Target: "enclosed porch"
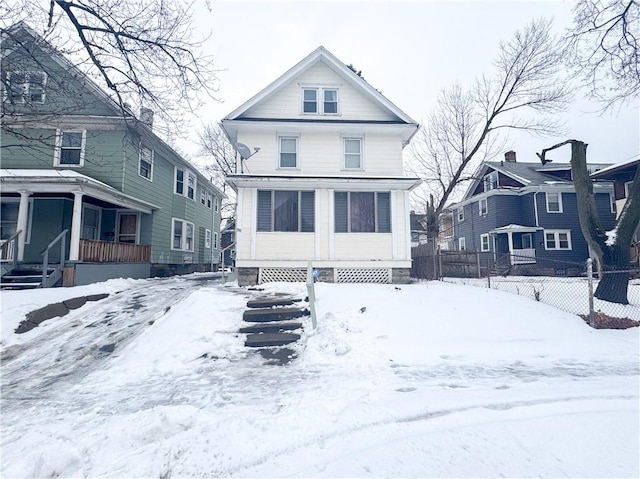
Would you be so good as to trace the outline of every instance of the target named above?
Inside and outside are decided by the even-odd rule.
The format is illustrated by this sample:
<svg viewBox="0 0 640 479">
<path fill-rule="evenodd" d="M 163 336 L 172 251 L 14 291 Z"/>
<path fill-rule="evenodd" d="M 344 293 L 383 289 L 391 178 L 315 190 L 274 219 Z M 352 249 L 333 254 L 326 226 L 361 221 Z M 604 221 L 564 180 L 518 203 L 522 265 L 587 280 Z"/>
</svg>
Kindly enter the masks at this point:
<svg viewBox="0 0 640 479">
<path fill-rule="evenodd" d="M 538 227 L 530 227 L 512 224 L 507 226 L 499 227 L 489 232 L 493 240 L 493 248 L 495 260 L 511 266 L 525 264 L 536 264 L 535 233 L 542 229 Z"/>
</svg>

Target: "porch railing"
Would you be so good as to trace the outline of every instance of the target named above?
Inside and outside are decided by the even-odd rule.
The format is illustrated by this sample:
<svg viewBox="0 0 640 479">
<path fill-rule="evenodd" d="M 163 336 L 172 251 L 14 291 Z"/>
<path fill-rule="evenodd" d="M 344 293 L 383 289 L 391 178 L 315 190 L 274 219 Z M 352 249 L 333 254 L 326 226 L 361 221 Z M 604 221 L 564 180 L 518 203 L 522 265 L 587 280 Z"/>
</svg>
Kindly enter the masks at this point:
<svg viewBox="0 0 640 479">
<path fill-rule="evenodd" d="M 68 229 L 64 229 L 57 237 L 52 240 L 41 254 L 43 256 L 42 271 L 42 281 L 41 286 L 44 288 L 48 288 L 53 286 L 62 278 L 64 265 L 65 265 L 66 241 L 66 236 L 68 232 Z M 59 246 L 59 261 L 57 266 L 53 271 L 49 273 L 49 268 L 50 252 L 57 243 Z"/>
<path fill-rule="evenodd" d="M 527 249 L 514 249 L 511 255 L 511 265 L 524 264 L 536 264 L 536 252 L 534 248 L 529 248 Z"/>
<path fill-rule="evenodd" d="M 124 263 L 145 262 L 150 262 L 151 256 L 151 246 L 128 243 L 110 242 L 91 240 L 80 240 L 80 245 L 79 260 L 86 262 L 94 262 L 98 263 L 107 262 L 120 262 Z"/>
<path fill-rule="evenodd" d="M 18 239 L 23 230 L 19 230 L 8 239 L 0 244 L 0 258 L 3 264 L 1 269 L 2 275 L 17 267 L 18 249 Z"/>
</svg>

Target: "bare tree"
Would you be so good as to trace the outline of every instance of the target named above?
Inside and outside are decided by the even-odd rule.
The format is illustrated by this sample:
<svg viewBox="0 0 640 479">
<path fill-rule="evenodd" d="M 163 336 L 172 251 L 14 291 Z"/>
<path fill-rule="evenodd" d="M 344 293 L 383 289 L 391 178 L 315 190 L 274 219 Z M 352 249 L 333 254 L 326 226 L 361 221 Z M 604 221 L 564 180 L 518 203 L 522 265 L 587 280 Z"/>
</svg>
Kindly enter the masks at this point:
<svg viewBox="0 0 640 479">
<path fill-rule="evenodd" d="M 213 95 L 218 84 L 211 58 L 202 53 L 202 42 L 194 40 L 191 3 L 162 0 L 143 0 L 134 2 L 125 0 L 14 0 L 10 2 L 2 2 L 0 8 L 0 24 L 3 36 L 11 37 L 12 27 L 20 22 L 26 22 L 44 41 L 37 46 L 55 51 L 71 59 L 74 65 L 106 89 L 116 101 L 125 117 L 131 117 L 131 105 L 152 108 L 166 123 L 173 119 L 178 120 L 185 111 L 195 109 L 200 103 L 201 93 Z M 24 50 L 32 51 L 33 46 L 22 43 Z M 20 45 L 24 38 L 11 38 Z"/>
<path fill-rule="evenodd" d="M 640 92 L 640 2 L 636 0 L 579 0 L 573 10 L 575 23 L 566 36 L 571 54 L 567 57 L 576 74 L 583 79 L 591 97 L 598 99 L 608 107 L 637 98 Z"/>
<path fill-rule="evenodd" d="M 597 211 L 593 187 L 587 168 L 586 156 L 587 144 L 578 140 L 568 140 L 545 149 L 538 155 L 544 164 L 546 152 L 566 145 L 571 144 L 571 162 L 573 182 L 576 192 L 580 225 L 584 236 L 591 250 L 595 252 L 599 266 L 600 280 L 594 296 L 606 301 L 624 304 L 628 304 L 627 294 L 629 277 L 628 270 L 630 263 L 630 250 L 634 234 L 640 222 L 640 168 L 637 169 L 633 182 L 629 189 L 627 200 L 618 218 L 612 234 L 604 229 L 601 222 Z"/>
<path fill-rule="evenodd" d="M 560 125 L 548 115 L 564 110 L 570 99 L 570 90 L 565 81 L 561 81 L 559 73 L 563 60 L 563 52 L 556 40 L 549 32 L 551 23 L 546 20 L 537 20 L 515 34 L 511 40 L 501 44 L 498 57 L 494 62 L 494 74 L 480 77 L 468 91 L 457 84 L 442 92 L 435 109 L 430 115 L 411 151 L 410 168 L 423 179 L 429 194 L 433 194 L 436 199 L 433 211 L 437 219 L 458 187 L 473 177 L 471 170 L 482 160 L 494 155 L 501 142 L 500 131 L 523 130 L 536 134 L 557 133 Z"/>
<path fill-rule="evenodd" d="M 200 148 L 200 154 L 205 160 L 204 170 L 211 176 L 214 183 L 220 188 L 224 190 L 228 197 L 223 203 L 222 208 L 222 217 L 228 221 L 234 220 L 235 212 L 235 196 L 232 191 L 225 188 L 225 179 L 227 174 L 236 173 L 236 167 L 237 155 L 231 143 L 219 125 L 220 124 L 210 124 L 205 126 L 198 134 L 198 141 Z"/>
</svg>

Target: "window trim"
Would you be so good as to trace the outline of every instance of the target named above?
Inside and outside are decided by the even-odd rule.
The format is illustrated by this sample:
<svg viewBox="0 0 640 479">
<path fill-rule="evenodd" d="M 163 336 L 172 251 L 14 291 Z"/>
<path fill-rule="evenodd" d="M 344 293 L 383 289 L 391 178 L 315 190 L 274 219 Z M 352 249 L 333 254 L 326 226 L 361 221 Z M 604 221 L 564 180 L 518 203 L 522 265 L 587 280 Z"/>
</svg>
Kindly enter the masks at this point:
<svg viewBox="0 0 640 479">
<path fill-rule="evenodd" d="M 320 114 L 319 88 L 317 87 L 301 87 L 301 115 L 316 115 Z M 315 111 L 311 112 L 306 112 L 304 107 L 306 102 L 311 103 L 311 100 L 305 100 L 305 91 L 315 91 Z"/>
<path fill-rule="evenodd" d="M 357 171 L 358 170 L 364 170 L 364 140 L 362 136 L 344 136 L 342 141 L 343 157 L 343 162 L 342 166 L 343 170 Z M 346 146 L 348 141 L 359 141 L 359 166 L 353 167 L 347 166 L 347 150 Z M 349 155 L 356 155 L 352 153 L 349 153 Z"/>
<path fill-rule="evenodd" d="M 211 249 L 211 245 L 212 233 L 210 229 L 205 229 L 205 248 Z"/>
<path fill-rule="evenodd" d="M 6 81 L 7 82 L 3 89 L 3 102 L 7 102 L 11 104 L 26 104 L 31 103 L 44 104 L 46 100 L 46 87 L 48 76 L 46 72 L 37 70 L 33 71 L 25 70 L 14 70 L 7 72 Z M 30 97 L 31 83 L 29 77 L 33 74 L 39 74 L 43 76 L 42 87 L 42 99 L 39 101 L 27 101 L 26 98 Z M 20 101 L 13 101 L 13 97 L 11 95 L 11 78 L 12 74 L 25 74 L 25 82 L 19 84 L 22 86 L 22 93 Z"/>
<path fill-rule="evenodd" d="M 86 238 L 82 238 L 84 230 L 85 222 L 85 211 L 88 209 L 92 210 L 97 211 L 98 215 L 97 217 L 98 221 L 96 228 L 97 238 L 93 238 L 93 240 L 100 240 L 101 235 L 102 219 L 102 212 L 103 212 L 102 208 L 97 207 L 93 205 L 87 204 L 86 203 L 82 205 L 81 224 L 81 239 L 88 239 Z"/>
<path fill-rule="evenodd" d="M 170 249 L 173 251 L 194 252 L 195 248 L 195 224 L 186 220 L 179 218 L 172 217 L 171 222 L 171 226 Z M 175 228 L 176 222 L 182 223 L 182 233 L 180 243 L 181 248 L 175 248 L 174 245 Z M 187 225 L 191 225 L 192 229 L 192 239 L 191 249 L 186 249 L 187 237 Z"/>
<path fill-rule="evenodd" d="M 197 175 L 192 171 L 186 168 L 175 166 L 174 169 L 174 194 L 184 197 L 192 201 L 197 202 L 197 190 L 198 186 Z M 182 193 L 178 192 L 178 171 L 183 171 L 182 186 Z M 191 176 L 193 179 L 193 197 L 189 196 L 189 179 Z"/>
<path fill-rule="evenodd" d="M 490 250 L 490 237 L 489 233 L 485 233 L 480 235 L 480 240 L 481 252 L 489 252 Z M 486 249 L 485 246 L 484 241 L 486 238 Z"/>
<path fill-rule="evenodd" d="M 339 96 L 339 89 L 336 87 L 327 87 L 322 89 L 322 114 L 324 115 L 335 116 L 340 114 L 340 110 L 339 105 L 340 105 Z M 328 91 L 335 91 L 336 95 L 336 102 L 335 100 L 336 108 L 336 112 L 326 112 L 325 107 L 326 106 L 325 93 Z M 331 103 L 333 102 L 328 102 Z"/>
<path fill-rule="evenodd" d="M 216 249 L 216 251 L 219 247 L 219 236 L 218 232 L 214 232 L 213 235 L 213 242 L 212 249 Z"/>
<path fill-rule="evenodd" d="M 498 172 L 495 170 L 483 176 L 484 187 L 483 185 L 484 192 L 487 192 L 499 188 L 499 176 Z M 492 181 L 494 177 L 495 175 L 495 186 L 493 186 L 494 182 Z M 487 185 L 489 185 L 489 188 L 487 188 Z"/>
<path fill-rule="evenodd" d="M 466 251 L 466 238 L 464 237 L 459 237 L 458 240 L 458 251 Z"/>
<path fill-rule="evenodd" d="M 334 219 L 333 230 L 334 234 L 389 234 L 393 233 L 393 223 L 392 219 L 393 213 L 392 198 L 391 191 L 364 191 L 342 190 L 334 190 Z M 372 193 L 374 196 L 374 231 L 352 231 L 351 196 L 354 193 Z M 336 226 L 335 207 L 336 209 L 336 193 L 346 193 L 347 195 L 346 209 L 347 231 L 342 231 L 338 232 Z M 379 204 L 379 194 L 387 194 L 389 199 L 389 231 L 380 231 Z"/>
<path fill-rule="evenodd" d="M 633 180 L 629 181 L 624 182 L 624 198 L 628 198 L 631 186 L 633 184 Z"/>
<path fill-rule="evenodd" d="M 299 136 L 294 134 L 282 134 L 278 136 L 278 148 L 277 165 L 277 169 L 293 170 L 299 169 L 300 165 L 299 158 Z M 295 140 L 295 166 L 282 166 L 282 140 L 284 139 Z M 285 153 L 290 153 L 289 151 Z"/>
<path fill-rule="evenodd" d="M 259 189 L 258 192 L 270 192 L 270 222 L 268 230 L 259 228 L 259 217 L 256 213 L 255 223 L 256 227 L 256 232 L 261 233 L 308 233 L 315 234 L 317 227 L 316 206 L 317 196 L 315 190 L 295 190 L 273 189 Z M 274 230 L 275 220 L 275 193 L 279 191 L 290 192 L 297 192 L 297 229 L 293 231 Z M 311 231 L 302 231 L 303 222 L 302 193 L 306 192 L 312 192 L 314 205 L 313 212 L 313 226 Z M 256 209 L 259 210 L 260 206 L 259 202 L 260 195 L 256 194 Z"/>
<path fill-rule="evenodd" d="M 550 214 L 554 214 L 563 213 L 563 211 L 562 192 L 557 191 L 559 192 L 545 192 L 546 212 Z M 559 210 L 555 211 L 549 209 L 549 197 L 550 193 L 552 195 L 557 195 L 558 201 L 558 209 Z"/>
<path fill-rule="evenodd" d="M 306 116 L 341 116 L 340 97 L 340 85 L 335 86 L 327 85 L 322 86 L 320 85 L 309 84 L 307 85 L 300 85 L 301 90 L 300 99 L 301 97 L 300 110 L 300 114 Z M 305 104 L 304 93 L 309 90 L 316 92 L 316 110 L 313 112 L 305 112 L 304 105 Z M 325 112 L 325 91 L 335 91 L 336 95 L 336 112 Z"/>
<path fill-rule="evenodd" d="M 488 212 L 488 200 L 485 196 L 485 198 L 481 198 L 478 203 L 478 206 L 479 216 L 487 216 Z M 483 212 L 482 205 L 484 202 L 484 210 Z"/>
<path fill-rule="evenodd" d="M 84 166 L 86 145 L 86 135 L 87 131 L 86 129 L 78 130 L 68 129 L 70 130 L 56 129 L 55 145 L 54 150 L 54 166 L 68 168 L 81 168 Z M 60 163 L 63 146 L 62 148 L 63 137 L 65 133 L 82 133 L 80 152 L 79 164 Z"/>
<path fill-rule="evenodd" d="M 464 207 L 455 208 L 457 213 L 456 216 L 458 223 L 460 223 L 464 221 Z"/>
<path fill-rule="evenodd" d="M 213 195 L 210 191 L 206 191 L 206 204 L 207 208 L 211 209 L 213 204 Z"/>
<path fill-rule="evenodd" d="M 545 250 L 550 251 L 571 251 L 572 249 L 571 230 L 563 229 L 545 229 L 543 232 Z M 567 239 L 568 247 L 564 248 L 560 247 L 560 241 L 559 234 L 567 234 Z M 548 234 L 552 234 L 554 237 L 554 247 L 549 247 L 547 237 Z"/>
<path fill-rule="evenodd" d="M 148 181 L 153 182 L 153 178 L 154 162 L 155 152 L 153 149 L 146 146 L 140 142 L 139 152 L 138 175 Z M 151 153 L 151 158 L 149 172 L 149 178 L 141 174 L 142 155 L 143 149 L 148 149 Z"/>
</svg>

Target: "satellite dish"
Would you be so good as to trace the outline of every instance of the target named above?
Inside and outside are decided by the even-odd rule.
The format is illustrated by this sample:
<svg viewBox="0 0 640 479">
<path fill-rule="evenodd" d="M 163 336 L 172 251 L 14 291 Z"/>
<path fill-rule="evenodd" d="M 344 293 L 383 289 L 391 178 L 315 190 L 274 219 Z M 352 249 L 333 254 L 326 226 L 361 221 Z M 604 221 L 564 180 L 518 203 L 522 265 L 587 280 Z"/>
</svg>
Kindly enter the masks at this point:
<svg viewBox="0 0 640 479">
<path fill-rule="evenodd" d="M 236 145 L 236 149 L 242 158 L 243 159 L 247 159 L 252 155 L 251 151 L 247 145 L 241 143 L 237 143 Z"/>
</svg>

